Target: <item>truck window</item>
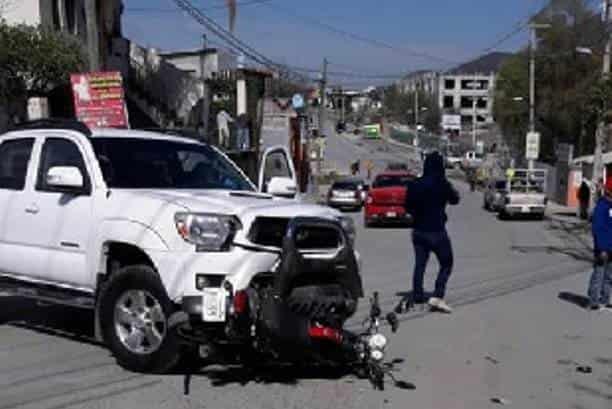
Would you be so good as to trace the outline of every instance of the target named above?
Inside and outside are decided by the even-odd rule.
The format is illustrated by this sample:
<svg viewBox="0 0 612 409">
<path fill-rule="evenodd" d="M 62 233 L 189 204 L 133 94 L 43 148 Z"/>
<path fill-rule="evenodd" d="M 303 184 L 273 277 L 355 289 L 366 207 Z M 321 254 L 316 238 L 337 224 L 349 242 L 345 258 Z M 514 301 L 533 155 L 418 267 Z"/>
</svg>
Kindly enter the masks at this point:
<svg viewBox="0 0 612 409">
<path fill-rule="evenodd" d="M 6 140 L 0 144 L 0 189 L 19 190 L 24 190 L 28 167 L 34 142 L 34 138 L 21 138 L 17 139 Z"/>
<path fill-rule="evenodd" d="M 90 190 L 90 184 L 87 170 L 83 158 L 79 149 L 75 143 L 67 139 L 61 138 L 47 138 L 44 143 L 37 177 L 36 191 L 53 191 L 55 190 L 47 185 L 46 176 L 49 170 L 53 167 L 62 166 L 75 167 L 79 169 L 83 177 L 85 190 Z"/>
<path fill-rule="evenodd" d="M 405 186 L 409 182 L 415 179 L 414 177 L 407 175 L 381 175 L 376 178 L 373 184 L 373 188 L 398 187 Z"/>
</svg>

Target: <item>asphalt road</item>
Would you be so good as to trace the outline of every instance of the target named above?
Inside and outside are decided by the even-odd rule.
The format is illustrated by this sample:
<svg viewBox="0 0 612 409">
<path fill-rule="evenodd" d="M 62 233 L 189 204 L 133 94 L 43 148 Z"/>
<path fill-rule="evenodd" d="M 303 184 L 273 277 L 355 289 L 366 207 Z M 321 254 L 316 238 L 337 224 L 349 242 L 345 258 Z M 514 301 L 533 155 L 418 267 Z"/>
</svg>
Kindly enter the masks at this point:
<svg viewBox="0 0 612 409">
<path fill-rule="evenodd" d="M 490 399 L 499 398 L 520 408 L 611 408 L 612 354 L 608 351 L 612 335 L 611 316 L 593 315 L 572 303 L 560 300 L 561 291 L 570 291 L 566 299 L 580 301 L 590 254 L 588 241 L 575 224 L 546 221 L 500 221 L 482 210 L 482 195 L 468 192 L 463 183 L 456 183 L 463 200 L 459 206 L 449 209 L 449 231 L 454 243 L 455 265 L 447 300 L 457 309 L 451 316 L 415 311 L 401 316 L 402 327 L 392 338 L 388 357 L 402 359 L 395 375 L 413 384 L 414 390 L 399 390 L 390 385 L 385 392 L 373 391 L 366 381 L 323 370 L 269 369 L 255 379 L 238 368 L 205 367 L 191 378 L 191 395 L 183 396 L 183 374 L 156 376 L 131 373 L 118 368 L 106 349 L 92 341 L 91 313 L 84 310 L 45 305 L 0 294 L 0 409 L 35 408 L 267 408 L 420 408 L 443 409 L 495 407 Z M 379 290 L 384 309 L 391 309 L 409 289 L 413 262 L 409 228 L 363 228 L 361 213 L 353 213 L 358 226 L 357 246 L 363 258 L 363 279 L 368 294 Z M 356 157 L 375 160 L 382 167 L 387 160 L 406 159 L 406 152 L 374 143 L 330 135 L 327 157 L 345 167 Z M 592 364 L 593 375 L 576 375 L 574 365 L 585 362 Z M 356 325 L 367 309 L 365 300 L 351 325 Z M 432 261 L 428 281 L 435 279 L 436 261 Z"/>
</svg>

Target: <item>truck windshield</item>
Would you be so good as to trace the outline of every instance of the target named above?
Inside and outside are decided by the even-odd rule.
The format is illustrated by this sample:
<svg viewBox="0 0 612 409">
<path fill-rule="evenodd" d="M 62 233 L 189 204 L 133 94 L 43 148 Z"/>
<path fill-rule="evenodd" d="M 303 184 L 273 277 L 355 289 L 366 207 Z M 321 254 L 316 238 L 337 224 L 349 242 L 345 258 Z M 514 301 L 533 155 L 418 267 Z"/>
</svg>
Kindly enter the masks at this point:
<svg viewBox="0 0 612 409">
<path fill-rule="evenodd" d="M 104 178 L 108 186 L 114 188 L 139 189 L 217 189 L 253 191 L 253 185 L 226 159 L 211 147 L 200 144 L 163 140 L 131 138 L 102 138 L 92 138 L 92 144 L 103 173 Z"/>
</svg>

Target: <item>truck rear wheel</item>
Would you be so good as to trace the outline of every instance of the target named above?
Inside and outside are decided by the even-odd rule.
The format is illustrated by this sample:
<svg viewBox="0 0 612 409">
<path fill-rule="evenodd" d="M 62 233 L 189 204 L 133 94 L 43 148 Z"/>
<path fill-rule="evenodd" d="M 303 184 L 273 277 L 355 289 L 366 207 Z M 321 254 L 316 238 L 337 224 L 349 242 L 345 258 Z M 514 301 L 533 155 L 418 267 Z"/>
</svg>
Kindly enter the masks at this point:
<svg viewBox="0 0 612 409">
<path fill-rule="evenodd" d="M 180 343 L 175 333 L 168 328 L 168 318 L 177 309 L 168 297 L 157 274 L 151 267 L 144 265 L 124 267 L 103 284 L 99 298 L 99 313 L 100 327 L 104 341 L 120 365 L 128 370 L 146 373 L 163 373 L 175 366 L 180 358 Z"/>
</svg>

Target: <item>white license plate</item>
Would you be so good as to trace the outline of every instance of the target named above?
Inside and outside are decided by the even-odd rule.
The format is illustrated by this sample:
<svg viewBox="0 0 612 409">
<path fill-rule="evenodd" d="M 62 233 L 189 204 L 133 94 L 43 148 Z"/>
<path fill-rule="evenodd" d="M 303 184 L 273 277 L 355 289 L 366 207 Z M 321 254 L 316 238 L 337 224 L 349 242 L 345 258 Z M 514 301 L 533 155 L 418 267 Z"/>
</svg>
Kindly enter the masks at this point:
<svg viewBox="0 0 612 409">
<path fill-rule="evenodd" d="M 395 218 L 397 217 L 397 213 L 395 212 L 387 212 L 386 215 L 386 217 L 391 218 Z"/>
<path fill-rule="evenodd" d="M 202 317 L 204 322 L 224 322 L 226 314 L 226 293 L 225 289 L 219 288 L 206 288 L 203 290 L 202 311 Z"/>
<path fill-rule="evenodd" d="M 521 213 L 530 213 L 530 208 L 528 207 L 522 207 L 521 211 L 523 212 Z"/>
</svg>

